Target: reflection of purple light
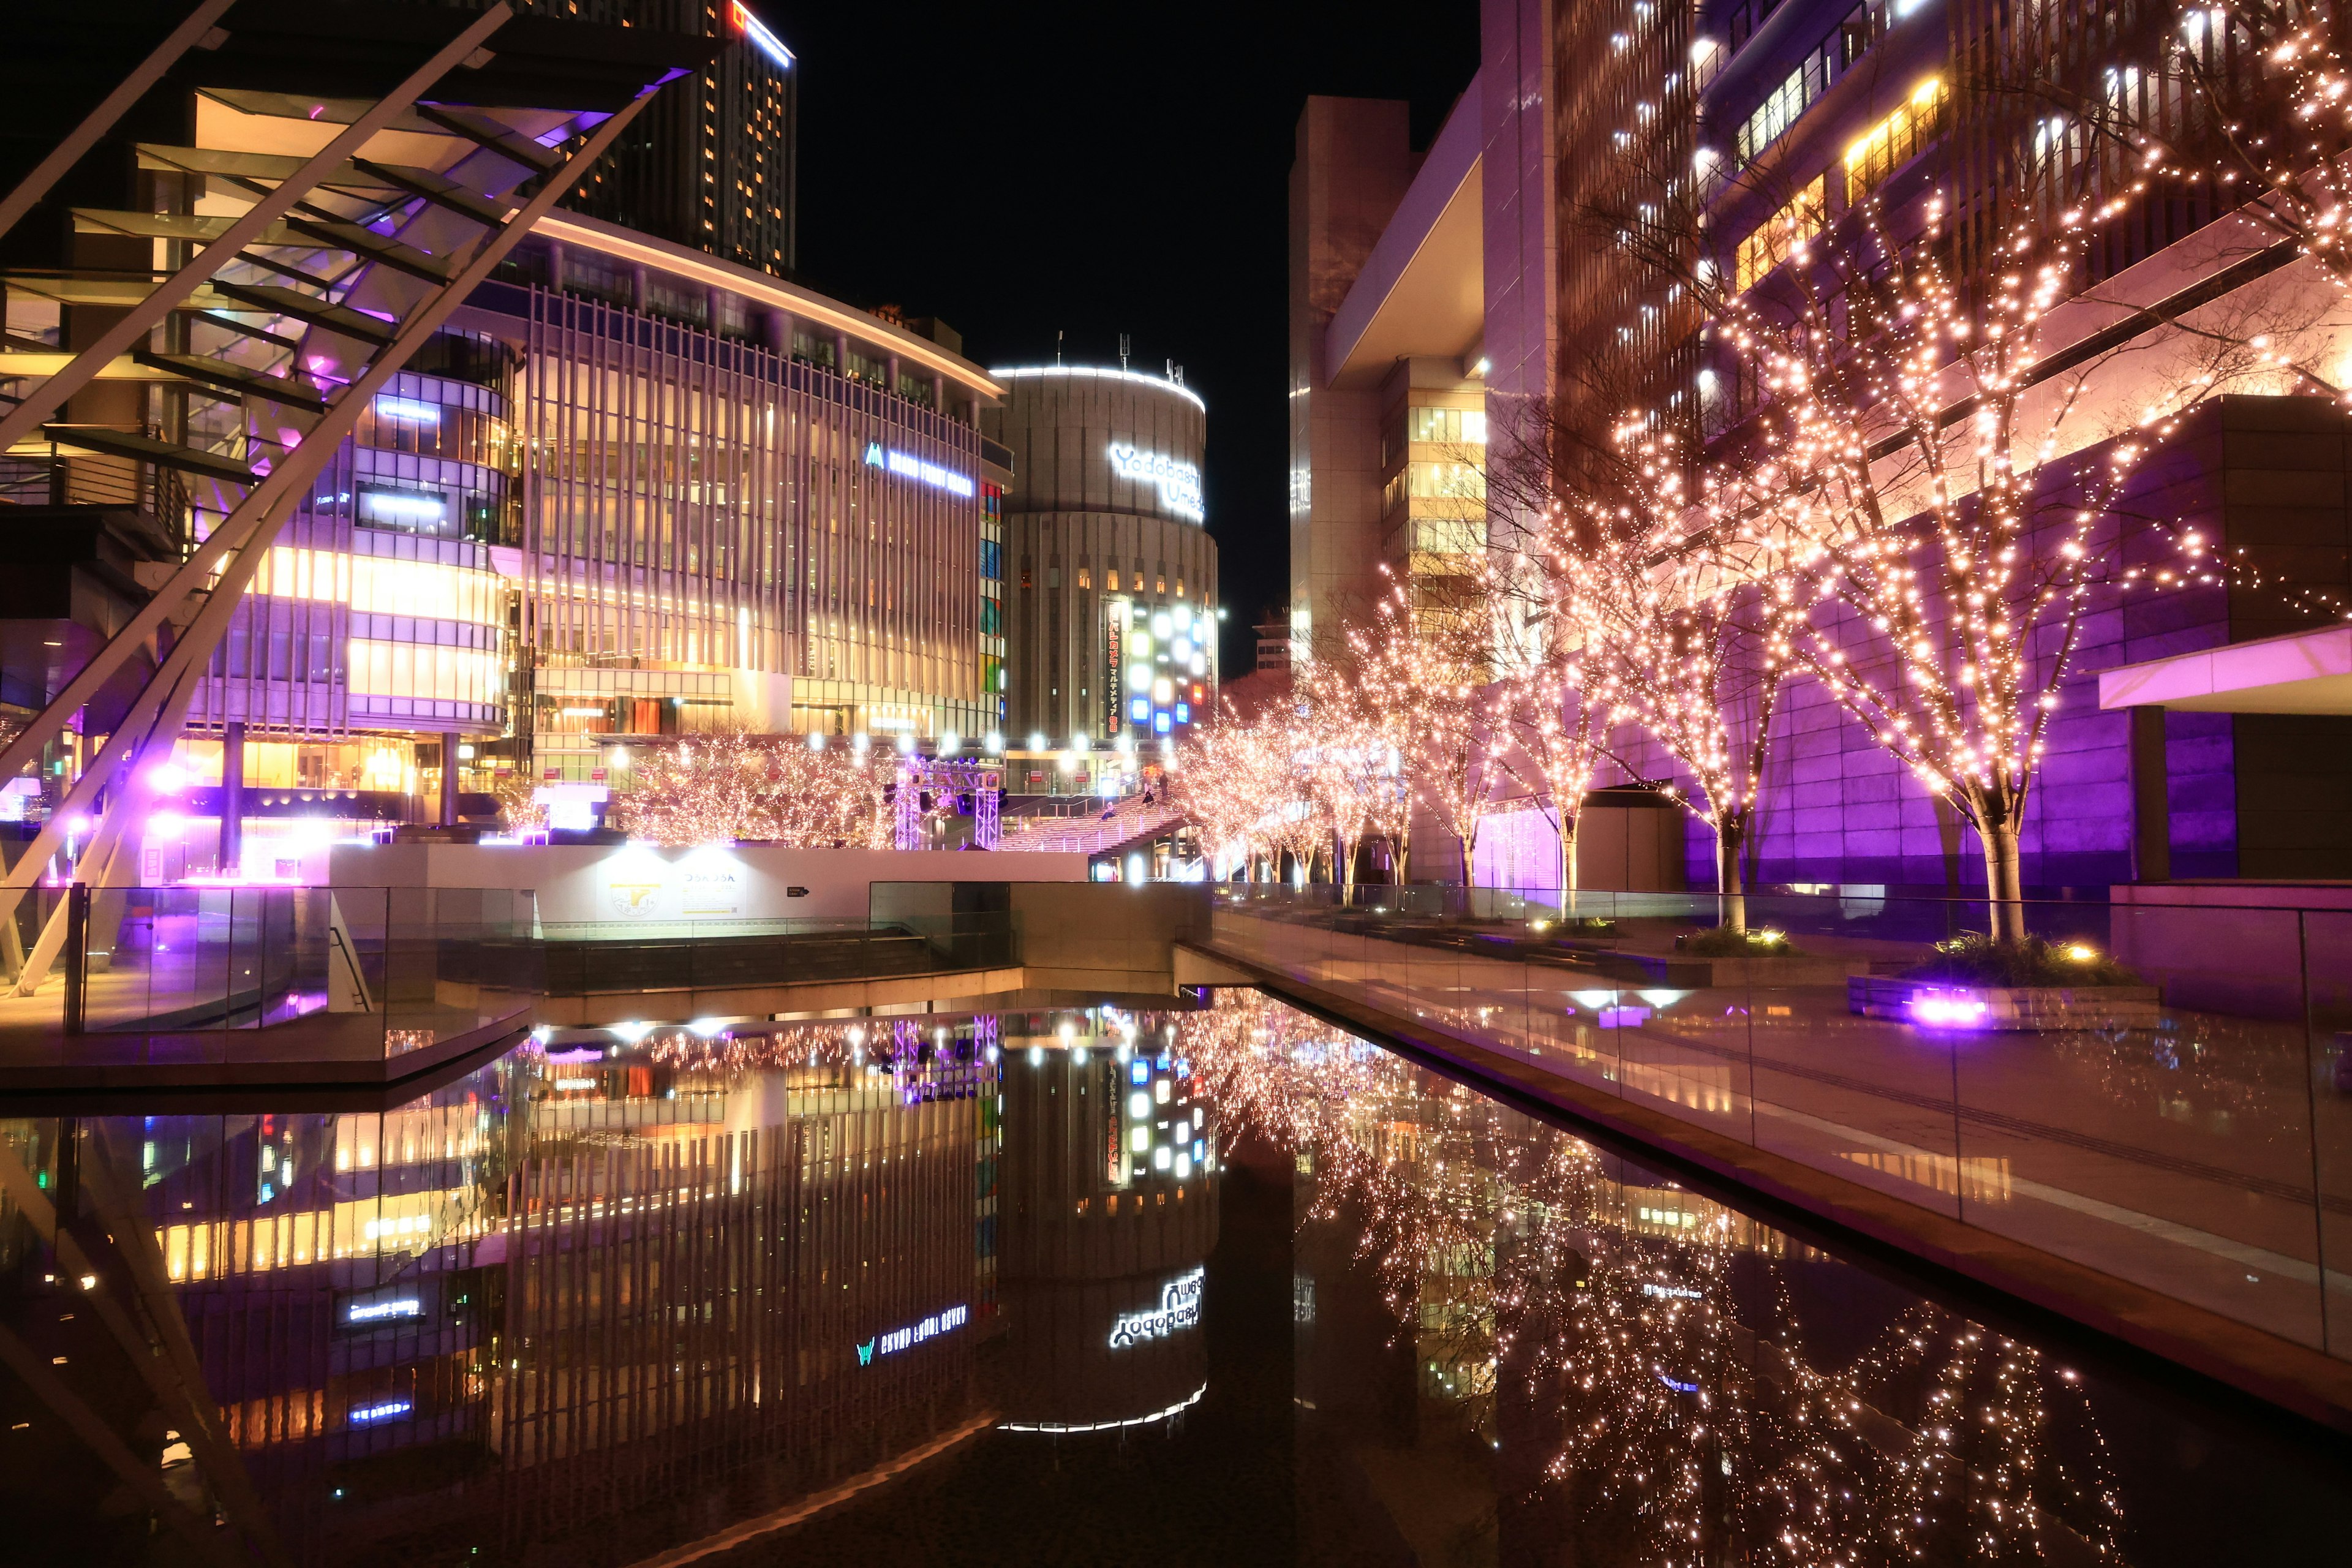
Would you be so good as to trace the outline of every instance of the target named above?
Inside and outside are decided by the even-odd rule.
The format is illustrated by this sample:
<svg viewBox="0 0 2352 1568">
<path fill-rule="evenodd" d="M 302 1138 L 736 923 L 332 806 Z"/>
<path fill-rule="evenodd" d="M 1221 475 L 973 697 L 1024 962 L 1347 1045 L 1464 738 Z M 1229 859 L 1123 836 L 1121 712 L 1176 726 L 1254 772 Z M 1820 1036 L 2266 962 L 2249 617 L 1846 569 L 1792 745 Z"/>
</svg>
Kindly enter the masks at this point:
<svg viewBox="0 0 2352 1568">
<path fill-rule="evenodd" d="M 1985 1001 L 1962 994 L 1926 992 L 1916 994 L 1909 1005 L 1914 1020 L 1923 1026 L 1934 1027 L 1975 1027 L 1984 1023 L 1990 1006 Z"/>
<path fill-rule="evenodd" d="M 599 1061 L 603 1059 L 604 1053 L 600 1047 L 581 1047 L 566 1050 L 543 1052 L 544 1059 L 551 1063 L 567 1065 Z"/>
<path fill-rule="evenodd" d="M 87 833 L 91 826 L 91 820 L 88 816 L 78 814 L 68 819 L 67 829 L 69 834 L 78 835 Z"/>
<path fill-rule="evenodd" d="M 1621 1005 L 1601 1008 L 1598 1014 L 1598 1027 L 1608 1029 L 1637 1026 L 1646 1022 L 1651 1015 L 1651 1008 L 1636 1005 Z"/>
<path fill-rule="evenodd" d="M 1696 1394 L 1699 1390 L 1699 1385 L 1696 1382 L 1686 1383 L 1677 1381 L 1660 1371 L 1655 1373 L 1664 1384 L 1674 1391 L 1685 1394 Z"/>
<path fill-rule="evenodd" d="M 396 1399 L 364 1407 L 355 1408 L 351 1412 L 350 1420 L 356 1425 L 388 1419 L 413 1412 L 413 1402 L 405 1399 Z"/>
</svg>

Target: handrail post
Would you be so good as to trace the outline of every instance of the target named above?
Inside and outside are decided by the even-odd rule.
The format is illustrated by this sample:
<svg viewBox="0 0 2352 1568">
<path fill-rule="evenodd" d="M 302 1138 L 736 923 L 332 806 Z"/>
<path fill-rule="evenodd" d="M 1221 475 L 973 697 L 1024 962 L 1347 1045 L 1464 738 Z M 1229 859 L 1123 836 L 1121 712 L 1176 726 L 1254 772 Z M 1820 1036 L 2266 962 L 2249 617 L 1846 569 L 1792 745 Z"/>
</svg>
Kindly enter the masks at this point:
<svg viewBox="0 0 2352 1568">
<path fill-rule="evenodd" d="M 88 953 L 91 890 L 88 884 L 77 881 L 68 889 L 68 925 L 66 940 L 66 983 L 63 1032 L 71 1037 L 84 1033 L 88 966 Z"/>
</svg>

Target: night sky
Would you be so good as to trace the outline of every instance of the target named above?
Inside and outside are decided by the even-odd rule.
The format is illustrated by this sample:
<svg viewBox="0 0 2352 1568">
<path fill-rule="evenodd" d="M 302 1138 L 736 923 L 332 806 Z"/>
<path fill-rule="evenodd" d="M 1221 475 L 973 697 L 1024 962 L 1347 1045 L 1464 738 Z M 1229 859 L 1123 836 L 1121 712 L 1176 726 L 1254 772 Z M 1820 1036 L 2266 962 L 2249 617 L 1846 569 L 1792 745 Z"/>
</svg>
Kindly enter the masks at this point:
<svg viewBox="0 0 2352 1568">
<path fill-rule="evenodd" d="M 1130 334 L 1133 368 L 1156 373 L 1173 358 L 1209 408 L 1206 489 L 1229 619 L 1223 658 L 1229 675 L 1252 668 L 1257 611 L 1286 600 L 1286 183 L 1297 116 L 1309 92 L 1410 100 L 1415 147 L 1424 146 L 1477 68 L 1476 0 L 1318 0 L 1291 5 L 1234 3 L 1113 6 L 1048 0 L 951 7 L 807 0 L 757 0 L 757 7 L 800 58 L 801 273 L 809 283 L 856 306 L 896 303 L 911 315 L 937 315 L 963 334 L 967 355 L 983 365 L 1050 361 L 1060 328 L 1068 361 L 1116 364 L 1119 333 Z"/>
</svg>

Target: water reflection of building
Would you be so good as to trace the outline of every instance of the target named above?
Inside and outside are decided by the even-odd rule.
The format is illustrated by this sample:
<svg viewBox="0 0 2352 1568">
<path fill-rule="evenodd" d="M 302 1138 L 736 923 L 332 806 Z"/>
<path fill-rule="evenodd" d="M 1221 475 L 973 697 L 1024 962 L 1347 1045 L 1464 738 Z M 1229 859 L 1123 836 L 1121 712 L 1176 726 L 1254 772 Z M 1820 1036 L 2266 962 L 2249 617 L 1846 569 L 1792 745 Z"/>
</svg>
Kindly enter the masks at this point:
<svg viewBox="0 0 2352 1568">
<path fill-rule="evenodd" d="M 1216 1129 L 1165 1019 L 1106 1010 L 1008 1020 L 1007 1054 L 1003 1279 L 1010 1331 L 1000 1399 L 1007 1428 L 1055 1432 L 1115 1431 L 1150 1424 L 1187 1409 L 1206 1385 L 1203 1264 L 1218 1236 Z"/>
<path fill-rule="evenodd" d="M 180 1487 L 189 1519 L 219 1510 L 315 1563 L 362 1536 L 412 1560 L 630 1562 L 977 1428 L 976 1342 L 994 1327 L 992 1184 L 997 1100 L 991 1019 L 847 1043 L 845 1028 L 779 1042 L 519 1055 L 415 1104 L 382 1115 L 210 1116 L 0 1123 L 10 1194 L 54 1193 L 87 1232 L 133 1238 L 91 1266 L 105 1292 L 141 1290 L 191 1347 L 173 1399 L 120 1395 L 137 1341 L 66 1345 L 53 1398 L 0 1382 L 16 1436 L 38 1429 L 84 1479 L 118 1466 L 114 1446 L 87 1444 L 92 1397 L 110 1411 L 122 1465 Z M 59 1260 L 73 1242 L 47 1240 L 13 1201 L 0 1208 L 0 1252 L 10 1264 L 0 1326 L 37 1334 L 75 1282 Z M 107 1489 L 58 1489 L 58 1540 L 82 1540 Z M 186 1440 L 208 1406 L 219 1410 L 220 1451 L 192 1455 Z M 102 1189 L 76 1176 L 93 1161 L 122 1174 Z"/>
</svg>

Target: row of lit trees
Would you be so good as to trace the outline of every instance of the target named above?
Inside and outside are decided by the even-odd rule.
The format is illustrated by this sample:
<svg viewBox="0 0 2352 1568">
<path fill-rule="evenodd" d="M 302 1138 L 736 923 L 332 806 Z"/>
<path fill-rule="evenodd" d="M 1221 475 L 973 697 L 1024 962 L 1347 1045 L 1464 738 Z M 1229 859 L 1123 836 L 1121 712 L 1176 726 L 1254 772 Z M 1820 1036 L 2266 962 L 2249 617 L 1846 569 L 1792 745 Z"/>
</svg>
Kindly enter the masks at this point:
<svg viewBox="0 0 2352 1568">
<path fill-rule="evenodd" d="M 863 746 L 832 745 L 794 736 L 719 732 L 647 749 L 639 754 L 625 788 L 614 793 L 614 825 L 650 843 L 678 846 L 762 840 L 795 847 L 888 847 L 892 841 L 888 792 L 897 776 L 892 758 L 876 758 Z"/>
<path fill-rule="evenodd" d="M 1290 705 L 1204 734 L 1184 791 L 1213 843 L 1311 862 L 1328 846 L 1345 880 L 1368 819 L 1357 801 L 1367 784 L 1391 808 L 1417 804 L 1458 843 L 1465 885 L 1482 820 L 1512 795 L 1539 801 L 1558 833 L 1564 894 L 1575 892 L 1577 811 L 1601 769 L 1673 776 L 1667 789 L 1713 832 L 1725 925 L 1744 929 L 1744 889 L 1791 678 L 1807 677 L 1979 838 L 1997 938 L 2023 935 L 2021 829 L 2052 722 L 2093 613 L 2122 593 L 2218 582 L 2221 567 L 2197 532 L 2131 514 L 2135 478 L 2187 410 L 2221 390 L 2339 392 L 2309 363 L 2334 331 L 2293 279 L 2255 300 L 2167 316 L 2093 287 L 2092 247 L 2163 181 L 2243 192 L 2259 243 L 2289 244 L 2328 282 L 2345 282 L 2340 166 L 2352 147 L 2352 89 L 2326 28 L 2255 7 L 2197 10 L 2148 63 L 2207 95 L 2209 136 L 2159 143 L 2128 122 L 2076 103 L 2081 129 L 2132 150 L 2127 177 L 2038 124 L 2029 188 L 1997 202 L 1990 244 L 1962 245 L 1938 196 L 1895 212 L 1864 191 L 1845 213 L 1807 212 L 1781 231 L 1763 277 L 1719 266 L 1704 218 L 1717 194 L 1701 177 L 1662 175 L 1639 210 L 1612 220 L 1696 329 L 1704 367 L 1684 396 L 1634 398 L 1597 435 L 1550 407 L 1499 436 L 1488 473 L 1488 549 L 1463 575 L 1401 585 L 1302 665 Z M 2268 112 L 2238 113 L 2210 70 L 2217 28 L 2270 39 Z M 2095 334 L 2132 313 L 2139 330 L 2105 347 Z M 1376 828 L 1402 846 L 1402 820 Z"/>
</svg>

